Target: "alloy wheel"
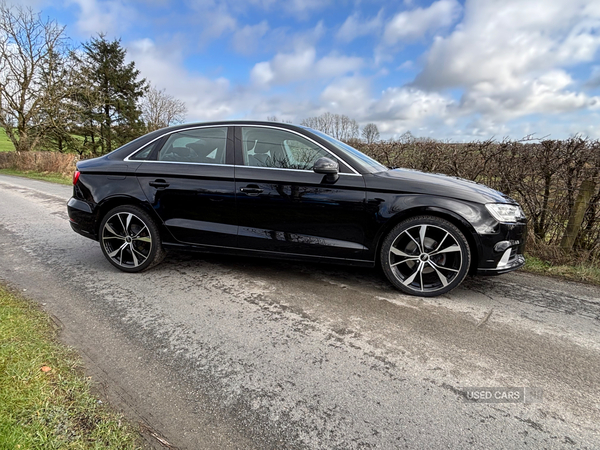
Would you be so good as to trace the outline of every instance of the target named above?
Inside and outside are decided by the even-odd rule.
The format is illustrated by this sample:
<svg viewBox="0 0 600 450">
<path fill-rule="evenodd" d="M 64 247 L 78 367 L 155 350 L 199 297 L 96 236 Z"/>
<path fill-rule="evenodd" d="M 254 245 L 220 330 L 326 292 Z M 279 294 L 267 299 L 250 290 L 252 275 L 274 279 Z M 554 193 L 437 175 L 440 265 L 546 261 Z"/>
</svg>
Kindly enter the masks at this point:
<svg viewBox="0 0 600 450">
<path fill-rule="evenodd" d="M 143 266 L 151 255 L 153 247 L 152 235 L 148 226 L 142 219 L 132 212 L 125 211 L 114 214 L 105 221 L 102 229 L 101 242 L 107 257 L 114 264 L 120 268 L 130 268 L 135 269 Z"/>
<path fill-rule="evenodd" d="M 460 284 L 466 275 L 470 262 L 470 254 L 467 241 L 459 230 L 455 226 L 441 218 L 424 216 L 411 219 L 400 224 L 389 234 L 382 248 L 382 260 L 384 271 L 392 283 L 401 290 L 411 294 L 425 296 L 433 296 L 448 292 Z"/>
</svg>

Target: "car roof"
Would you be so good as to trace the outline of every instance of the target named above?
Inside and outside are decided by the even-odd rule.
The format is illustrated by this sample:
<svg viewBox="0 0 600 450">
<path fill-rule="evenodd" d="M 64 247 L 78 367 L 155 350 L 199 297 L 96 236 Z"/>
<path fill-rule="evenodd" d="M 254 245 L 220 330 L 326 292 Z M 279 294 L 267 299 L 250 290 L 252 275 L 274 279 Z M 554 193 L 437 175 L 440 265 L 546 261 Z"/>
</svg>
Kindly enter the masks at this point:
<svg viewBox="0 0 600 450">
<path fill-rule="evenodd" d="M 194 127 L 207 126 L 246 126 L 250 125 L 273 126 L 290 129 L 306 131 L 310 129 L 303 126 L 283 122 L 265 121 L 243 120 L 231 120 L 229 121 L 197 122 L 187 123 L 168 127 L 158 130 L 165 132 Z"/>
</svg>

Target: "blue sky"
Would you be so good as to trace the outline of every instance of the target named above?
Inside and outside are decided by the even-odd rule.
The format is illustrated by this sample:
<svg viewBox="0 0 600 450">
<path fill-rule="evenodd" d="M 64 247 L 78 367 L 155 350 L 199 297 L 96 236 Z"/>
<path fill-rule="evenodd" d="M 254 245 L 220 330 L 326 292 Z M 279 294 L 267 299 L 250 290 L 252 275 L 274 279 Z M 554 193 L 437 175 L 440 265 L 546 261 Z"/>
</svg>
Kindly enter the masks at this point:
<svg viewBox="0 0 600 450">
<path fill-rule="evenodd" d="M 270 0 L 182 1 L 20 0 L 66 26 L 66 33 L 76 44 L 102 32 L 110 38 L 119 38 L 144 77 L 156 87 L 184 101 L 188 110 L 186 120 L 263 119 L 273 116 L 296 123 L 327 111 L 350 116 L 362 125 L 375 122 L 384 138 L 396 137 L 409 130 L 415 135 L 458 141 L 508 137 L 519 138 L 531 134 L 561 138 L 577 133 L 600 139 L 600 0 L 480 0 L 394 1 Z"/>
</svg>

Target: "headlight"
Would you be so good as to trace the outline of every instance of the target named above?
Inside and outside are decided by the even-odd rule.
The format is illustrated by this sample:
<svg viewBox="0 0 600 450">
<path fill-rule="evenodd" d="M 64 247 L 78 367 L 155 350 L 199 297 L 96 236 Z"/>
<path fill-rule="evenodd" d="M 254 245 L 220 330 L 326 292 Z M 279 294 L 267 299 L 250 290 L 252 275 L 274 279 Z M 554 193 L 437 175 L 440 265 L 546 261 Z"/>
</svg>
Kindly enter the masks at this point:
<svg viewBox="0 0 600 450">
<path fill-rule="evenodd" d="M 509 222 L 513 223 L 525 218 L 524 213 L 518 205 L 506 204 L 486 204 L 485 206 L 494 218 L 500 222 Z"/>
</svg>

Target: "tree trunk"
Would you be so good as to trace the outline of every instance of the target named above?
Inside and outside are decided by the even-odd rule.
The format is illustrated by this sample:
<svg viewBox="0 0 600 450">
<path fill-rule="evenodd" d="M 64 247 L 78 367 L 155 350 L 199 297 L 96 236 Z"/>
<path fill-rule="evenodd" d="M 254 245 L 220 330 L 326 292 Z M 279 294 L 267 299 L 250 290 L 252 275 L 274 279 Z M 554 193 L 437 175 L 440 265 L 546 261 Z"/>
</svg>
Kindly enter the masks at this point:
<svg viewBox="0 0 600 450">
<path fill-rule="evenodd" d="M 112 150 L 112 127 L 110 111 L 110 106 L 105 104 L 104 108 L 105 124 L 105 135 L 104 137 L 106 141 L 106 147 L 105 152 L 109 154 Z"/>
<path fill-rule="evenodd" d="M 571 250 L 579 232 L 584 218 L 587 207 L 595 191 L 596 183 L 591 179 L 585 179 L 581 184 L 576 201 L 570 215 L 567 226 L 560 245 L 561 249 L 565 251 L 569 251 Z"/>
<path fill-rule="evenodd" d="M 544 191 L 541 212 L 539 224 L 536 234 L 541 240 L 545 239 L 546 231 L 546 219 L 548 210 L 548 206 L 550 195 L 550 188 L 552 179 L 552 175 L 546 174 L 544 178 Z"/>
</svg>

